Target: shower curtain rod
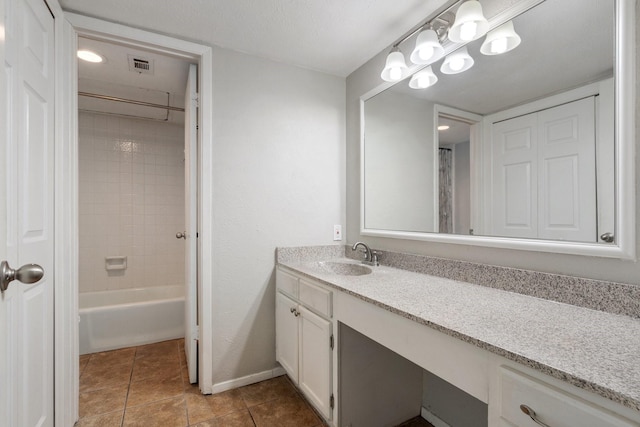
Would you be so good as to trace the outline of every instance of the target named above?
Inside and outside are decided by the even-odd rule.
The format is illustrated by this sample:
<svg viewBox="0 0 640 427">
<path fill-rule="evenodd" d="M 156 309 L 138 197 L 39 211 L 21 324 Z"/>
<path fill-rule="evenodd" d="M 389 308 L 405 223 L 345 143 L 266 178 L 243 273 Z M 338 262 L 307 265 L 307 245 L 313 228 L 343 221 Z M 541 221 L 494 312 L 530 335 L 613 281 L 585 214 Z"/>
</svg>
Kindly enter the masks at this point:
<svg viewBox="0 0 640 427">
<path fill-rule="evenodd" d="M 147 107 L 158 108 L 170 111 L 176 111 L 183 112 L 186 110 L 183 108 L 175 107 L 158 104 L 139 101 L 122 98 L 103 95 L 84 92 L 78 92 L 78 95 L 88 97 L 106 100 L 131 104 L 139 105 Z"/>
</svg>

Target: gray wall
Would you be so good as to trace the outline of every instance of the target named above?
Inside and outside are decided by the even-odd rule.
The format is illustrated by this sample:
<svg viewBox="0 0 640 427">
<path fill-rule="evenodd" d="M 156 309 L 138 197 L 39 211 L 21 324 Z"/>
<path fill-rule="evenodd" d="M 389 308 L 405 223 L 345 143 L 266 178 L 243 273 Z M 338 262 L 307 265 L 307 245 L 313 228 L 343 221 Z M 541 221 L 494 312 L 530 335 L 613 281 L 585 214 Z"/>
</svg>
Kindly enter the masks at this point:
<svg viewBox="0 0 640 427">
<path fill-rule="evenodd" d="M 213 124 L 214 156 L 214 249 L 213 318 L 213 362 L 214 384 L 272 369 L 277 366 L 275 360 L 275 247 L 280 246 L 324 245 L 333 243 L 333 224 L 345 224 L 345 144 L 344 140 L 345 112 L 345 79 L 287 65 L 219 48 L 214 48 Z"/>
<path fill-rule="evenodd" d="M 488 248 L 397 239 L 366 237 L 359 235 L 360 224 L 359 213 L 360 187 L 359 147 L 360 139 L 359 101 L 360 96 L 377 87 L 383 82 L 380 78 L 380 72 L 383 68 L 386 56 L 389 50 L 385 49 L 369 61 L 347 77 L 346 122 L 347 168 L 347 241 L 351 244 L 361 239 L 375 248 L 491 264 L 597 279 L 624 282 L 640 285 L 640 266 L 635 262 L 631 261 L 592 257 Z M 507 2 L 495 0 L 491 3 L 483 3 L 487 15 L 491 16 Z M 640 174 L 636 174 L 636 204 L 640 203 Z M 640 171 L 640 163 L 636 157 L 636 169 Z M 636 219 L 636 229 L 640 231 L 640 221 Z M 635 240 L 640 241 L 637 231 Z M 635 209 L 640 213 L 640 207 Z"/>
</svg>

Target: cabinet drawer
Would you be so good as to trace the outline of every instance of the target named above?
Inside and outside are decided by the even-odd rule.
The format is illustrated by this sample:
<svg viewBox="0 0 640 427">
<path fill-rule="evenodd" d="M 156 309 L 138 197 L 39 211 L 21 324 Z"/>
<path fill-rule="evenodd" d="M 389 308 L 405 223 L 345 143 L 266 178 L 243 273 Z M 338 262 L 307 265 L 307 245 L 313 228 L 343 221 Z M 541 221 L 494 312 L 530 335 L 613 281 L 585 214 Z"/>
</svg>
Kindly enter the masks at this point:
<svg viewBox="0 0 640 427">
<path fill-rule="evenodd" d="M 277 289 L 283 293 L 288 295 L 296 299 L 298 298 L 298 278 L 293 275 L 279 269 L 276 269 L 276 283 Z"/>
<path fill-rule="evenodd" d="M 534 410 L 539 421 L 551 427 L 631 427 L 635 425 L 627 420 L 623 419 L 604 409 L 555 387 L 528 376 L 519 373 L 503 366 L 500 370 L 500 383 L 501 391 L 500 406 L 501 426 L 536 427 L 540 426 L 520 409 L 520 405 L 525 405 Z"/>
<path fill-rule="evenodd" d="M 299 288 L 299 300 L 308 307 L 320 314 L 328 317 L 332 317 L 332 292 L 316 285 L 304 279 L 300 279 Z"/>
</svg>

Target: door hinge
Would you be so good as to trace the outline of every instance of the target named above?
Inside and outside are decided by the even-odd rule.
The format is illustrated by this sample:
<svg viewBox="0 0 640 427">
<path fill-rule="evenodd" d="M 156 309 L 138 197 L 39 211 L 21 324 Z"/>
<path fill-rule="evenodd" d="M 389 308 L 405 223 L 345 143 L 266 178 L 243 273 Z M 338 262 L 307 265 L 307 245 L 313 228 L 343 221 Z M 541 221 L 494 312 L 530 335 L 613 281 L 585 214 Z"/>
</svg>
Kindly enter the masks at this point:
<svg viewBox="0 0 640 427">
<path fill-rule="evenodd" d="M 192 99 L 194 102 L 197 108 L 201 107 L 200 106 L 200 99 L 199 94 L 200 93 L 196 92 L 192 94 Z"/>
<path fill-rule="evenodd" d="M 199 341 L 199 325 L 196 325 L 192 333 L 192 340 Z"/>
<path fill-rule="evenodd" d="M 333 333 L 330 337 L 330 347 L 332 351 L 334 348 L 334 336 Z"/>
<path fill-rule="evenodd" d="M 334 395 L 333 392 L 330 396 L 330 408 L 333 409 L 334 409 L 335 403 Z"/>
</svg>

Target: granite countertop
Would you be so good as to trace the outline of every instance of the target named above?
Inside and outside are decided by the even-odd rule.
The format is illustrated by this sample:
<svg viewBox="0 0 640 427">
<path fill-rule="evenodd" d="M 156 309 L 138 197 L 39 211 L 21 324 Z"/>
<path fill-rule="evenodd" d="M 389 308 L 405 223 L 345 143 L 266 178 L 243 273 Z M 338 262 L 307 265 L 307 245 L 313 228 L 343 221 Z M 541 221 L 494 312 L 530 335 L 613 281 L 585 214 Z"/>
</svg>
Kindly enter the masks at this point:
<svg viewBox="0 0 640 427">
<path fill-rule="evenodd" d="M 372 267 L 373 273 L 361 276 L 346 276 L 328 273 L 313 266 L 318 263 L 290 261 L 278 263 L 311 278 L 387 310 L 577 386 L 590 391 L 640 412 L 640 320 L 627 316 L 608 313 L 537 298 L 520 294 L 384 266 Z M 358 264 L 352 260 L 340 258 L 331 261 Z"/>
</svg>

